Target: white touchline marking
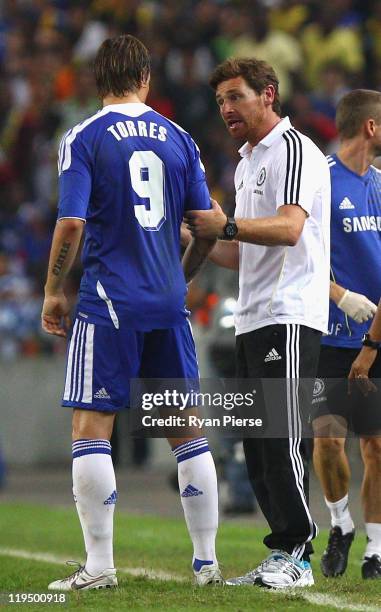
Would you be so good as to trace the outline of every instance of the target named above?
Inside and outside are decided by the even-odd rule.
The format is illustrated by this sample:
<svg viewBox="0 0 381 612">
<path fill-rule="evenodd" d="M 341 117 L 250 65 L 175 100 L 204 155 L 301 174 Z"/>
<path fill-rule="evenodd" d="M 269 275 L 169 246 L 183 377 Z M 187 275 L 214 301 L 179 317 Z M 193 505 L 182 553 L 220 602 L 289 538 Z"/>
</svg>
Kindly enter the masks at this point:
<svg viewBox="0 0 381 612">
<path fill-rule="evenodd" d="M 45 562 L 57 565 L 64 565 L 69 558 L 65 557 L 53 555 L 49 553 L 35 553 L 28 551 L 9 548 L 4 548 L 0 547 L 0 555 L 24 559 L 41 562 Z M 188 579 L 184 577 L 159 570 L 155 570 L 137 567 L 117 567 L 118 571 L 124 573 L 134 576 L 139 576 L 159 580 L 167 581 L 186 582 Z"/>
<path fill-rule="evenodd" d="M 329 607 L 342 610 L 350 610 L 356 612 L 380 612 L 381 608 L 359 603 L 355 604 L 348 603 L 347 599 L 344 597 L 326 594 L 316 591 L 311 592 L 310 587 L 302 588 L 289 588 L 279 589 L 278 591 L 271 589 L 265 591 L 269 593 L 283 595 L 287 594 L 288 597 L 292 599 L 294 597 L 296 601 L 301 597 L 310 603 L 318 606 Z"/>
<path fill-rule="evenodd" d="M 346 603 L 346 599 L 336 596 L 332 596 L 317 592 L 313 593 L 309 593 L 303 590 L 302 597 L 310 603 L 315 605 L 327 607 L 329 606 L 335 608 L 344 610 L 348 610 L 362 612 L 379 612 L 381 608 L 366 605 L 362 604 L 354 604 Z M 298 592 L 299 595 L 299 589 Z"/>
<path fill-rule="evenodd" d="M 278 591 L 279 595 L 285 594 L 289 597 L 293 595 L 298 599 L 301 597 L 309 603 L 318 606 L 326 607 L 329 606 L 341 610 L 349 610 L 355 612 L 380 612 L 380 608 L 375 607 L 362 604 L 352 604 L 342 597 L 329 595 L 318 592 L 308 592 L 308 587 L 305 589 L 299 588 L 294 590 L 288 589 Z M 29 551 L 10 548 L 0 547 L 0 556 L 5 556 L 17 558 L 21 558 L 33 561 L 44 562 L 59 565 L 65 564 L 68 557 L 59 556 L 48 553 L 39 552 L 35 553 Z M 119 572 L 134 576 L 165 581 L 175 581 L 181 583 L 190 582 L 189 578 L 174 574 L 140 567 L 117 567 Z M 274 593 L 273 589 L 265 592 Z"/>
<path fill-rule="evenodd" d="M 179 575 L 175 575 L 159 570 L 153 570 L 142 568 L 121 568 L 117 567 L 118 571 L 134 576 L 140 576 L 145 577 L 156 580 L 169 581 L 175 581 L 181 583 L 190 581 L 185 577 Z"/>
</svg>

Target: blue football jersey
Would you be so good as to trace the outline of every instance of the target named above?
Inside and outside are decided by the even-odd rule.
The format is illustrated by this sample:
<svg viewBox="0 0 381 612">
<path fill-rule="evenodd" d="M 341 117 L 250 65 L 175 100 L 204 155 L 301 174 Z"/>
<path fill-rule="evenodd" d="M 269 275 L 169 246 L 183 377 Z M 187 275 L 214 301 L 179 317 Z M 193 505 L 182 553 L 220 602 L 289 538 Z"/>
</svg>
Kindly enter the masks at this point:
<svg viewBox="0 0 381 612">
<path fill-rule="evenodd" d="M 88 321 L 141 330 L 169 328 L 184 324 L 188 313 L 185 308 L 186 285 L 180 259 L 180 227 L 185 210 L 210 209 L 210 198 L 197 145 L 184 130 L 143 103 L 110 104 L 91 117 L 67 132 L 61 142 L 58 161 L 59 179 L 58 219 L 74 217 L 86 220 L 82 258 L 84 270 L 80 287 L 78 313 Z"/>
<path fill-rule="evenodd" d="M 377 305 L 381 296 L 381 172 L 371 165 L 365 175 L 361 176 L 353 172 L 342 163 L 336 154 L 328 157 L 331 175 L 332 194 L 331 219 L 331 280 L 349 290 L 363 294 Z M 323 337 L 322 344 L 346 348 L 360 348 L 363 335 L 368 331 L 371 321 L 361 324 L 348 317 L 330 299 L 330 306 L 328 335 Z"/>
</svg>

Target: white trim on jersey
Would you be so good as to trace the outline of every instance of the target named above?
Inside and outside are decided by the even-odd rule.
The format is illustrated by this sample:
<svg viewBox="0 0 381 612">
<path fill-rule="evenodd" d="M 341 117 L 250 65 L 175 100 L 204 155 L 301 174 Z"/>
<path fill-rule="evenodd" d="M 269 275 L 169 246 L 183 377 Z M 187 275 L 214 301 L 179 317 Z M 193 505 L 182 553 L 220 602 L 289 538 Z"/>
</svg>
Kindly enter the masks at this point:
<svg viewBox="0 0 381 612">
<path fill-rule="evenodd" d="M 73 368 L 72 385 L 70 395 L 70 400 L 74 402 L 77 388 L 78 378 L 78 372 L 80 369 L 81 365 L 79 361 L 79 350 L 84 329 L 84 324 L 81 320 L 79 323 L 77 336 L 76 339 L 74 351 Z"/>
<path fill-rule="evenodd" d="M 73 358 L 73 354 L 75 342 L 79 322 L 77 319 L 74 324 L 72 335 L 69 346 L 67 362 L 66 376 L 64 393 L 63 400 L 69 400 L 71 387 L 72 366 Z"/>
<path fill-rule="evenodd" d="M 75 396 L 75 401 L 79 401 L 82 381 L 82 377 L 83 349 L 83 338 L 86 331 L 85 323 L 82 321 L 82 327 L 79 338 L 78 343 L 77 353 L 78 357 L 78 362 L 79 366 L 77 371 L 78 373 L 77 388 L 77 392 Z"/>
<path fill-rule="evenodd" d="M 58 150 L 57 164 L 58 168 L 58 173 L 60 176 L 61 172 L 61 169 L 62 161 L 64 150 L 64 145 L 66 137 L 70 134 L 72 130 L 70 129 L 65 133 L 61 139 Z"/>
<path fill-rule="evenodd" d="M 187 318 L 187 322 L 189 326 L 190 332 L 195 346 L 194 349 L 195 356 L 197 367 L 197 373 L 199 379 L 200 377 L 200 371 L 197 353 L 195 338 L 194 337 L 192 325 L 189 318 Z"/>
<path fill-rule="evenodd" d="M 113 306 L 112 300 L 108 297 L 103 286 L 99 280 L 98 281 L 96 287 L 99 297 L 106 303 L 109 313 L 111 319 L 116 329 L 119 329 L 119 320 L 117 315 Z"/>
<path fill-rule="evenodd" d="M 74 141 L 79 133 L 89 125 L 101 117 L 102 117 L 110 111 L 104 108 L 95 114 L 76 126 L 66 134 L 61 142 L 59 153 L 59 163 L 58 161 L 59 174 L 70 168 L 71 162 L 71 146 Z"/>
<path fill-rule="evenodd" d="M 93 360 L 94 338 L 94 324 L 86 324 L 87 327 L 86 332 L 85 348 L 84 369 L 84 379 L 82 401 L 84 403 L 91 403 L 93 398 L 92 399 L 93 376 Z"/>
<path fill-rule="evenodd" d="M 168 122 L 169 122 L 177 128 L 182 132 L 189 135 L 184 128 L 183 128 L 178 124 L 172 120 L 166 118 Z"/>
<path fill-rule="evenodd" d="M 62 138 L 59 146 L 58 155 L 58 175 L 70 168 L 71 162 L 71 146 L 79 133 L 89 125 L 96 120 L 111 112 L 123 114 L 127 116 L 135 118 L 139 117 L 147 112 L 153 112 L 173 125 L 182 132 L 190 136 L 181 126 L 161 115 L 149 106 L 142 103 L 124 103 L 120 104 L 113 104 L 107 105 L 90 117 L 66 132 Z M 205 170 L 200 157 L 200 165 L 203 171 Z M 192 138 L 192 140 L 200 154 L 200 151 L 198 146 Z"/>
<path fill-rule="evenodd" d="M 107 109 L 108 111 L 113 112 L 124 114 L 130 117 L 136 118 L 147 112 L 154 112 L 160 114 L 149 106 L 143 103 L 139 102 L 131 102 L 129 103 L 124 103 L 118 104 L 118 103 L 107 105 L 103 108 L 103 110 Z"/>
<path fill-rule="evenodd" d="M 63 399 L 66 401 L 88 403 L 92 403 L 93 369 L 93 348 L 94 324 L 90 324 L 77 319 L 74 324 L 73 331 L 69 346 L 64 394 Z M 82 388 L 82 380 L 83 382 L 83 391 Z"/>
<path fill-rule="evenodd" d="M 79 133 L 89 125 L 96 120 L 111 112 L 116 112 L 121 114 L 125 114 L 131 117 L 138 117 L 147 112 L 153 111 L 152 108 L 142 103 L 125 103 L 121 104 L 113 104 L 105 106 L 95 114 L 74 127 L 64 134 L 59 146 L 58 157 L 58 171 L 59 175 L 70 167 L 71 163 L 71 146 Z"/>
<path fill-rule="evenodd" d="M 173 121 L 167 118 L 167 122 L 168 121 L 178 129 L 185 134 L 189 136 L 197 151 L 198 151 L 199 157 L 199 163 L 202 171 L 205 173 L 205 167 L 201 159 L 201 154 L 199 146 L 197 144 L 186 130 L 180 126 L 180 125 Z"/>
</svg>

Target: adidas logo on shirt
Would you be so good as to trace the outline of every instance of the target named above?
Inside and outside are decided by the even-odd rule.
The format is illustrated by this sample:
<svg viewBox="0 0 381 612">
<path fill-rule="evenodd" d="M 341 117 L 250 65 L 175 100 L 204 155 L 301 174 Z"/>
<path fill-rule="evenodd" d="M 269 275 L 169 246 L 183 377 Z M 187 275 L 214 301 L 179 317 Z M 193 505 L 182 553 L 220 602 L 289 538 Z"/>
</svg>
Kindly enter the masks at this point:
<svg viewBox="0 0 381 612">
<path fill-rule="evenodd" d="M 109 505 L 116 504 L 118 496 L 117 492 L 115 489 L 112 494 L 103 502 L 105 506 L 106 505 Z"/>
<path fill-rule="evenodd" d="M 276 350 L 275 348 L 272 348 L 266 356 L 264 360 L 265 363 L 268 362 L 272 361 L 281 360 L 282 358 Z"/>
<path fill-rule="evenodd" d="M 343 210 L 354 209 L 355 207 L 352 203 L 348 197 L 345 197 L 339 206 L 339 209 Z"/>
<path fill-rule="evenodd" d="M 181 493 L 181 497 L 187 497 L 203 495 L 203 492 L 194 487 L 190 484 L 184 489 L 185 490 Z"/>
<path fill-rule="evenodd" d="M 97 391 L 94 395 L 94 398 L 99 399 L 110 399 L 110 395 L 109 395 L 104 387 L 103 387 Z"/>
</svg>

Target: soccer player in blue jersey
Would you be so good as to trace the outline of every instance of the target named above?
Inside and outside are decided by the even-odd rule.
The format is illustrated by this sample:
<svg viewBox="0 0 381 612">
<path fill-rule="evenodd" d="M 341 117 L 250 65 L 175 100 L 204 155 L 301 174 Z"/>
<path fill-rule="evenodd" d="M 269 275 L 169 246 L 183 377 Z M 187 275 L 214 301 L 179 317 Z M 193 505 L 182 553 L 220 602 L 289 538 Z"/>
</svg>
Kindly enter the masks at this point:
<svg viewBox="0 0 381 612">
<path fill-rule="evenodd" d="M 192 279 L 215 242 L 196 239 L 190 244 L 184 256 L 182 269 L 180 259 L 180 227 L 185 211 L 210 208 L 210 200 L 198 148 L 187 132 L 144 104 L 149 90 L 150 62 L 148 51 L 140 41 L 128 34 L 104 41 L 94 62 L 98 92 L 103 101 L 103 109 L 67 132 L 59 148 L 59 194 L 58 219 L 53 238 L 42 313 L 42 327 L 49 333 L 65 337 L 69 324 L 69 306 L 63 290 L 64 282 L 76 255 L 84 230 L 83 271 L 78 303 L 69 341 L 63 405 L 73 408 L 73 493 L 82 528 L 87 555 L 86 563 L 67 578 L 50 583 L 49 588 L 59 590 L 103 588 L 117 586 L 113 557 L 113 516 L 117 493 L 110 443 L 115 414 L 129 405 L 131 377 L 197 379 L 198 371 L 194 343 L 184 304 L 187 281 Z M 222 580 L 215 554 L 215 541 L 218 519 L 216 471 L 207 441 L 198 430 L 169 441 L 177 461 L 181 499 L 189 532 L 194 546 L 193 569 L 197 584 L 221 584 Z"/>
<path fill-rule="evenodd" d="M 314 402 L 317 408 L 314 424 L 316 434 L 323 436 L 315 438 L 314 464 L 324 492 L 326 502 L 331 514 L 331 528 L 328 544 L 321 561 L 321 567 L 325 576 L 332 577 L 343 574 L 346 568 L 349 550 L 354 537 L 354 527 L 348 504 L 350 470 L 345 451 L 345 437 L 347 428 L 359 436 L 364 469 L 362 500 L 368 541 L 362 566 L 362 578 L 381 578 L 381 429 L 380 392 L 363 397 L 355 388 L 348 397 L 346 378 L 362 344 L 372 349 L 372 339 L 368 337 L 369 327 L 381 295 L 381 172 L 371 165 L 374 158 L 381 154 L 381 92 L 356 89 L 344 96 L 338 104 L 336 121 L 340 138 L 340 146 L 337 154 L 328 157 L 332 187 L 331 214 L 331 276 L 329 334 L 323 337 Z M 381 378 L 381 354 L 374 351 L 376 357 L 370 371 L 370 377 Z"/>
</svg>

